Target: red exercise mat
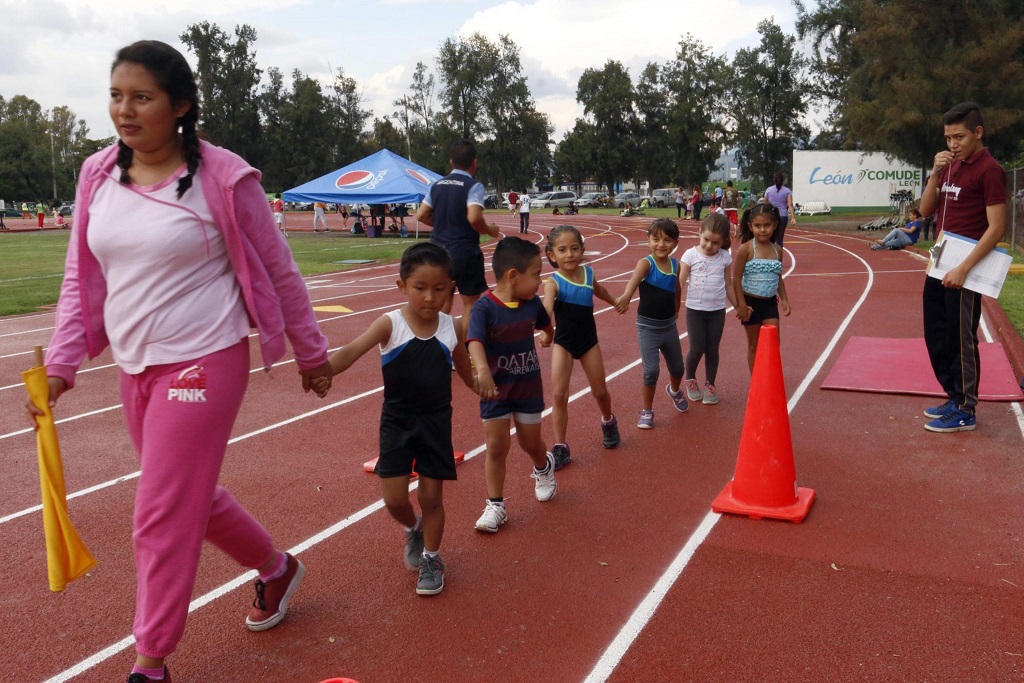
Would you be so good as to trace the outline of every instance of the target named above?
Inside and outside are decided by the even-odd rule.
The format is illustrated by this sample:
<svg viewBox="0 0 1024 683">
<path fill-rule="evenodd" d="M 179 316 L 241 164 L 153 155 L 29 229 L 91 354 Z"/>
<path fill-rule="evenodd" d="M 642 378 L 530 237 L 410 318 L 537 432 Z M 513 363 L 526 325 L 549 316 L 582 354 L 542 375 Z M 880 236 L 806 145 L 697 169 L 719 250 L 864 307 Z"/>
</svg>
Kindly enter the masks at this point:
<svg viewBox="0 0 1024 683">
<path fill-rule="evenodd" d="M 934 376 L 923 339 L 900 339 L 861 337 L 851 337 L 822 385 L 822 389 L 830 389 L 885 393 L 892 393 L 946 397 Z M 979 343 L 981 371 L 979 398 L 986 401 L 1015 401 L 1024 400 L 1022 392 L 1002 346 L 997 343 Z"/>
</svg>

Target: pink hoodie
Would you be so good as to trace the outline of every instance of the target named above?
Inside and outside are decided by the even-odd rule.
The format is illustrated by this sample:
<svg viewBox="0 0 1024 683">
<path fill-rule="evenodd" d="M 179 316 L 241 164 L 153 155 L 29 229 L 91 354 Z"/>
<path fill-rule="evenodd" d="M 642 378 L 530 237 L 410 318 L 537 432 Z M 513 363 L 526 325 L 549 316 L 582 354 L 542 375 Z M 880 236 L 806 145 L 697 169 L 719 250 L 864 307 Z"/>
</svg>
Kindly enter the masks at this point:
<svg viewBox="0 0 1024 683">
<path fill-rule="evenodd" d="M 201 140 L 202 161 L 200 177 L 216 226 L 222 233 L 233 269 L 240 285 L 250 323 L 258 331 L 264 365 L 267 369 L 286 352 L 285 334 L 291 342 L 299 369 L 304 370 L 318 367 L 327 361 L 327 339 L 320 331 L 311 307 L 306 287 L 286 243 L 277 229 L 260 182 L 260 173 L 232 152 Z M 90 202 L 97 185 L 116 165 L 117 149 L 116 144 L 91 156 L 83 165 L 76 194 L 76 218 L 66 259 L 65 272 L 56 314 L 56 328 L 46 355 L 47 375 L 64 379 L 69 388 L 73 387 L 76 372 L 86 356 L 94 359 L 108 344 L 103 317 L 106 285 L 99 263 L 88 247 L 87 237 Z"/>
</svg>

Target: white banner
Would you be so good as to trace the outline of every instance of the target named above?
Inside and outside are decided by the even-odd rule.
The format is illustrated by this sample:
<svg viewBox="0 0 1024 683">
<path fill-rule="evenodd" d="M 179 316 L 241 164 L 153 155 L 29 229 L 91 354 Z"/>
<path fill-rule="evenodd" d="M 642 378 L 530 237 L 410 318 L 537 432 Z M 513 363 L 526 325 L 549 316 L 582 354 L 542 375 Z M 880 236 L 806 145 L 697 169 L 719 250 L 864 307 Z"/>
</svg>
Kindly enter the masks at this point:
<svg viewBox="0 0 1024 683">
<path fill-rule="evenodd" d="M 888 159 L 884 154 L 848 151 L 793 151 L 793 177 L 791 185 L 794 202 L 825 201 L 832 207 L 889 206 L 890 195 L 898 191 L 909 190 L 916 199 L 921 193 L 923 175 L 921 170 L 896 159 Z"/>
</svg>

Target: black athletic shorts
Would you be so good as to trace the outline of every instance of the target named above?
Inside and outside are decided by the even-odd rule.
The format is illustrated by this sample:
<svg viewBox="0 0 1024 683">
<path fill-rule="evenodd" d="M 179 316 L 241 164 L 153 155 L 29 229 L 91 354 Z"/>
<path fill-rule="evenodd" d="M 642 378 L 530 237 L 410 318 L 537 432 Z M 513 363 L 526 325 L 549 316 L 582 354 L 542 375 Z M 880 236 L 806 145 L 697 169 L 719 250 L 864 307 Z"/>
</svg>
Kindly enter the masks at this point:
<svg viewBox="0 0 1024 683">
<path fill-rule="evenodd" d="M 449 405 L 442 409 L 426 414 L 398 414 L 387 409 L 382 412 L 380 428 L 380 453 L 375 472 L 381 478 L 408 476 L 414 471 L 421 476 L 441 480 L 453 480 L 457 478 L 451 434 L 452 410 Z"/>
<path fill-rule="evenodd" d="M 771 319 L 780 319 L 777 297 L 766 298 L 758 297 L 743 292 L 747 306 L 750 308 L 751 312 L 749 319 L 741 324 L 748 325 L 762 324 L 764 320 Z"/>
<path fill-rule="evenodd" d="M 488 289 L 485 277 L 483 253 L 478 244 L 460 243 L 452 245 L 443 246 L 449 253 L 453 260 L 454 268 L 454 280 L 460 294 L 470 296 L 481 294 Z"/>
</svg>

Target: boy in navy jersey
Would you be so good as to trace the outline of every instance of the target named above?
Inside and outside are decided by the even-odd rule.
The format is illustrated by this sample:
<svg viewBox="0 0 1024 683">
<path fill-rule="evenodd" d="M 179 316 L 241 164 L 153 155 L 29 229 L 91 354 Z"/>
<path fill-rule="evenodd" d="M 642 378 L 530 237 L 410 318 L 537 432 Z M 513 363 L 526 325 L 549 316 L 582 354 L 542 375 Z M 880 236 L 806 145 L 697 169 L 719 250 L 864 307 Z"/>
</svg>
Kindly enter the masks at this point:
<svg viewBox="0 0 1024 683">
<path fill-rule="evenodd" d="M 984 124 L 979 106 L 971 101 L 955 106 L 943 116 L 944 133 L 947 149 L 936 153 L 931 174 L 921 199 L 920 214 L 933 217 L 933 223 L 939 230 L 967 237 L 978 242 L 960 265 L 947 272 L 941 280 L 926 276 L 923 294 L 924 338 L 933 370 L 948 399 L 940 405 L 926 409 L 923 414 L 931 419 L 924 428 L 934 432 L 972 431 L 976 425 L 975 410 L 978 400 L 978 384 L 980 372 L 977 330 L 981 313 L 981 294 L 963 288 L 968 272 L 995 247 L 1006 231 L 1006 177 L 1004 171 L 983 145 Z"/>
<path fill-rule="evenodd" d="M 541 345 L 551 345 L 553 329 L 550 318 L 536 294 L 540 286 L 541 254 L 537 245 L 517 237 L 507 237 L 496 245 L 492 263 L 497 285 L 476 302 L 471 315 L 467 340 L 477 377 L 486 442 L 485 469 L 488 496 L 484 512 L 475 525 L 477 530 L 495 533 L 507 520 L 503 495 L 507 456 L 510 448 L 510 422 L 514 420 L 519 444 L 532 460 L 536 499 L 542 502 L 553 498 L 556 490 L 553 457 L 544 444 L 540 426 L 544 403 L 540 366 L 534 339 L 535 328 L 541 330 Z"/>
<path fill-rule="evenodd" d="M 444 528 L 443 481 L 457 479 L 451 436 L 451 384 L 452 366 L 467 386 L 475 389 L 474 377 L 460 331 L 448 314 L 441 312 L 451 289 L 453 265 L 445 249 L 425 242 L 408 248 L 402 256 L 398 286 L 409 301 L 400 309 L 391 311 L 377 319 L 364 333 L 329 357 L 334 374 L 341 373 L 375 345 L 380 348 L 384 386 L 384 399 L 380 429 L 380 453 L 375 471 L 381 479 L 384 502 L 391 516 L 404 526 L 406 536 L 405 563 L 410 570 L 419 570 L 416 592 L 421 595 L 434 595 L 443 591 L 445 566 L 438 554 Z M 408 492 L 411 472 L 419 474 L 418 498 L 423 516 L 416 516 Z M 319 396 L 326 395 L 326 380 L 313 385 Z"/>
</svg>

